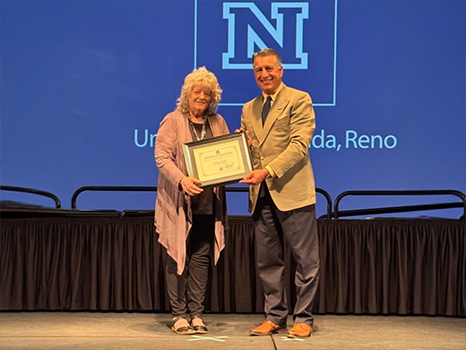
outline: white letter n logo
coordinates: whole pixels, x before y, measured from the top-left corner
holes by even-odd
[[[308,54],[303,51],[303,21],[309,17],[309,4],[297,2],[281,2],[271,3],[271,19],[276,21],[276,28],[253,2],[241,2],[231,3],[225,2],[223,6],[223,18],[228,20],[228,51],[223,53],[222,69],[252,69],[251,59],[256,47],[260,49],[279,46],[282,50],[278,50],[282,57],[284,69],[308,69]],[[294,57],[288,56],[294,52]],[[286,21],[283,20],[286,14]],[[257,32],[262,33],[263,37]]]

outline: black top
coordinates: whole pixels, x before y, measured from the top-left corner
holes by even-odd
[[[213,211],[214,196],[212,188],[206,188],[201,194],[193,196],[191,200],[192,205],[191,206],[193,214],[212,215]],[[198,141],[196,139],[201,137],[202,133],[203,123],[197,123],[193,122],[194,127],[197,134],[197,138],[193,130],[191,127],[191,133],[193,137],[193,141]],[[213,134],[207,120],[206,123],[204,139],[212,138]]]

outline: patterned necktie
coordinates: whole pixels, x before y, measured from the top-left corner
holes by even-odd
[[[272,97],[268,96],[262,110],[262,121],[264,126],[265,122],[265,121],[270,110],[271,106],[271,98]]]

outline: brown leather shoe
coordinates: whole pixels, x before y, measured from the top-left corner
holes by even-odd
[[[250,335],[259,336],[269,335],[275,333],[279,330],[285,328],[272,322],[268,320],[265,320],[261,325],[250,330]]]
[[[313,331],[312,327],[304,323],[295,323],[291,329],[287,332],[287,337],[292,338],[307,338],[311,336],[313,332]]]

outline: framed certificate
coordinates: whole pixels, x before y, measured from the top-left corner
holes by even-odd
[[[209,139],[182,144],[183,148],[188,175],[198,179],[202,182],[201,188],[223,185],[237,182],[252,171],[253,169],[250,153],[245,133],[236,133],[215,137]]]

